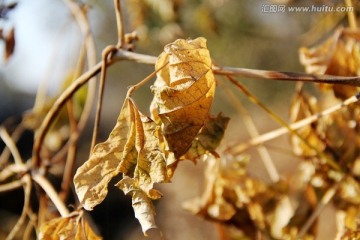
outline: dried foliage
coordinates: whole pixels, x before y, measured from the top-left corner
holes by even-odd
[[[154,96],[151,108],[154,120],[141,113],[130,96],[134,89],[130,88],[119,116],[117,123],[106,142],[96,145],[92,152],[88,161],[77,170],[74,179],[76,191],[80,201],[85,209],[90,210],[103,201],[107,194],[107,186],[111,179],[122,172],[124,178],[116,185],[127,194],[132,196],[135,215],[141,224],[144,233],[151,228],[155,228],[155,212],[151,201],[161,198],[161,193],[153,188],[155,183],[169,182],[175,170],[178,161],[188,150],[194,141],[194,147],[199,148],[199,139],[194,140],[198,134],[202,140],[202,155],[214,150],[221,139],[217,138],[213,144],[208,143],[205,135],[210,133],[222,136],[226,123],[220,124],[220,129],[212,130],[212,120],[204,127],[206,121],[209,117],[209,112],[215,91],[215,80],[211,70],[211,62],[205,39],[200,38],[193,40],[178,40],[166,46],[164,52],[160,55],[155,67],[158,72],[156,81],[152,89]],[[200,157],[199,152],[195,152],[193,159]],[[220,121],[226,121],[220,115]]]
[[[104,201],[108,194],[110,181],[119,179],[115,186],[131,197],[133,210],[145,236],[153,229],[157,228],[154,201],[164,196],[158,189],[159,183],[170,183],[179,165],[184,159],[197,163],[200,159],[206,162],[204,191],[202,195],[184,203],[183,207],[192,213],[217,224],[221,239],[317,239],[319,232],[319,219],[325,207],[331,205],[336,212],[337,235],[333,239],[359,239],[360,193],[360,110],[359,106],[360,69],[360,33],[354,22],[349,20],[350,27],[337,29],[327,40],[314,47],[300,49],[300,61],[305,67],[306,73],[281,72],[214,66],[204,37],[191,40],[178,39],[166,45],[163,52],[157,58],[132,52],[137,36],[133,33],[125,35],[120,1],[114,0],[117,19],[118,44],[104,49],[101,62],[96,64],[94,60],[94,45],[84,7],[72,1],[66,1],[84,36],[84,52],[79,54],[78,64],[64,80],[63,87],[55,97],[50,97],[40,90],[34,108],[23,114],[22,121],[16,126],[0,125],[0,137],[6,146],[0,156],[0,193],[23,187],[24,195],[24,205],[22,213],[12,229],[7,234],[7,239],[13,239],[20,234],[26,239],[101,239],[84,216],[84,210],[91,211]],[[142,81],[129,88],[116,123],[105,142],[96,144],[107,67],[120,60],[126,60],[155,65],[155,71]],[[232,145],[223,139],[230,119],[222,114],[212,115],[211,110],[217,85],[214,74],[222,75],[218,81],[228,81],[284,128],[260,135],[250,116],[229,88],[227,96],[243,116],[246,127],[253,139],[244,144],[237,142]],[[246,77],[298,81],[290,107],[290,124],[281,119],[236,79],[235,75]],[[129,1],[130,17],[137,28],[147,23],[146,13],[152,9],[166,22],[177,25],[178,10],[183,1],[135,1]],[[264,143],[284,133],[289,133],[292,153],[288,161],[298,158],[300,162],[293,176],[283,176],[278,172]],[[73,173],[77,151],[77,142],[91,111],[96,89],[94,83],[83,87],[97,73],[101,73],[92,148],[88,159]],[[133,94],[156,75],[156,79],[150,89],[154,97],[148,104],[151,116],[147,116],[139,110]],[[249,174],[248,163],[255,158],[244,153],[249,147],[257,147],[271,180]],[[24,154],[19,150],[17,142],[25,129],[34,133],[34,141],[31,159],[27,160]],[[0,34],[1,39],[6,42],[6,59],[14,52],[14,31],[10,37]],[[68,198],[73,183],[78,201],[71,214],[68,209],[70,202]],[[304,82],[316,83],[316,91],[307,91],[303,88]],[[55,188],[50,176],[58,176],[62,186]],[[0,18],[6,16],[6,12],[15,6],[8,7],[0,6]]]
[[[74,239],[75,240],[100,240],[101,238],[93,232],[86,220],[83,217],[83,212],[72,212],[68,217],[55,218],[43,224],[40,229],[39,235],[39,239],[46,240]]]

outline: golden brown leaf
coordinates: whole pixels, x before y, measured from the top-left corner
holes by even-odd
[[[83,164],[77,171],[74,180],[77,194],[85,209],[90,210],[95,206],[103,201],[107,194],[107,185],[113,177],[121,173],[128,177],[136,179],[137,187],[141,189],[151,198],[156,199],[160,197],[160,194],[154,194],[152,189],[154,183],[164,182],[168,181],[166,162],[163,154],[160,149],[159,142],[157,135],[156,124],[150,119],[140,113],[131,98],[127,98],[122,109],[116,125],[107,140],[103,143],[96,145],[88,161]]]
[[[230,119],[219,114],[218,116],[214,117],[209,117],[205,124],[196,137],[193,141],[191,146],[187,152],[181,157],[190,160],[195,161],[201,156],[210,152],[213,152],[217,148],[221,141],[223,137],[228,123]]]
[[[203,38],[198,38],[194,40],[177,40],[173,43],[167,45],[156,63],[156,69],[161,69],[166,63],[170,63],[158,72],[156,81],[152,87],[154,97],[151,109],[154,121],[161,124],[163,133],[169,150],[174,153],[176,158],[182,156],[189,148],[195,137],[203,126],[208,116],[214,95],[215,91],[215,81],[214,76],[211,70],[212,65],[208,49],[206,47],[206,40]]]
[[[281,227],[285,225],[292,214],[281,212],[280,208],[288,204],[284,200],[282,190],[273,188],[258,180],[247,175],[244,168],[246,157],[238,160],[227,159],[227,166],[221,166],[219,160],[214,158],[207,158],[207,168],[205,173],[207,184],[202,197],[191,200],[184,203],[183,207],[195,214],[211,220],[219,222],[227,226],[234,226],[251,239],[255,239],[257,229],[267,233],[268,235],[281,233]],[[285,219],[285,223],[272,220],[279,216]]]
[[[135,140],[136,134],[135,124],[132,122],[134,118],[134,112],[131,105],[131,103],[127,98],[123,106],[116,124],[109,137],[108,140],[95,146],[88,161],[85,162],[77,171],[74,177],[74,182],[77,195],[84,208],[91,211],[93,207],[101,203],[106,196],[108,191],[107,186],[111,179],[120,173],[118,167],[121,160],[126,161],[136,158]]]
[[[59,239],[66,240],[98,240],[102,238],[97,235],[90,227],[86,220],[82,217],[82,213],[77,212],[73,212],[69,217],[64,217],[53,219],[43,224],[40,229],[39,235],[39,239],[44,240],[61,240]]]
[[[120,173],[123,173],[123,179],[118,183],[118,187],[126,193],[131,193],[133,200],[133,206],[135,213],[141,224],[145,234],[147,230],[156,226],[154,219],[155,212],[152,206],[151,200],[160,198],[162,194],[153,188],[154,183],[168,182],[170,178],[164,153],[161,150],[159,138],[159,126],[149,118],[140,113],[137,107],[131,98],[127,98],[120,113],[117,123],[109,137],[105,142],[96,145],[88,161],[83,164],[77,171],[74,178],[75,188],[80,201],[86,210],[92,210],[97,204],[101,203],[106,196],[108,191],[107,186],[111,179]]]

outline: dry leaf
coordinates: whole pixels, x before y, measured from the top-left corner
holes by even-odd
[[[187,152],[182,157],[183,159],[187,159],[195,161],[200,157],[205,154],[215,151],[224,136],[225,130],[230,119],[219,114],[218,116],[214,117],[209,117],[204,126],[196,137],[193,141],[191,146]]]
[[[184,203],[183,207],[195,214],[211,220],[219,222],[226,226],[234,226],[245,234],[249,239],[256,239],[256,231],[260,230],[266,235],[270,236],[272,233],[279,234],[279,225],[285,225],[272,219],[279,216],[287,218],[285,222],[289,221],[291,214],[282,212],[280,208],[284,206],[284,190],[272,188],[259,180],[249,177],[244,168],[245,157],[238,160],[227,159],[226,166],[220,166],[219,159],[211,158],[207,158],[206,181],[206,188],[202,197],[191,200]],[[284,211],[288,211],[287,207]]]
[[[151,109],[155,122],[161,124],[164,137],[169,150],[175,154],[175,158],[179,158],[188,150],[197,134],[204,125],[209,113],[215,91],[215,81],[214,76],[211,70],[212,65],[208,49],[206,47],[206,40],[203,38],[198,38],[194,40],[177,40],[173,43],[167,45],[156,63],[156,69],[162,68],[167,62],[169,64],[158,72],[156,81],[152,87],[154,97]]]
[[[318,46],[309,49],[305,48],[300,48],[300,61],[305,67],[307,73],[318,74],[324,74],[342,76],[358,76],[360,73],[360,44],[359,39],[360,35],[360,31],[350,31],[350,34],[346,29],[340,28],[324,43]],[[356,94],[358,91],[357,87],[338,84],[331,85],[325,84],[319,84],[324,90],[329,88],[333,90],[336,97],[343,99],[345,99]]]
[[[90,210],[103,201],[107,194],[108,190],[108,184],[112,178],[123,172],[123,179],[116,185],[126,193],[131,193],[133,200],[133,206],[136,217],[139,219],[145,235],[148,229],[156,227],[154,219],[155,212],[151,202],[152,199],[158,199],[163,195],[153,188],[154,183],[168,182],[170,178],[168,171],[165,155],[161,150],[159,138],[159,126],[149,118],[140,113],[137,107],[131,98],[126,98],[117,122],[109,137],[106,141],[95,146],[88,161],[83,164],[77,171],[74,178],[76,192],[80,201],[85,209]]]
[[[132,204],[135,214],[135,216],[139,221],[141,225],[143,233],[146,235],[146,232],[150,229],[157,228],[155,221],[155,209],[150,198],[148,196],[144,191],[138,188],[138,182],[132,178],[124,178],[115,185],[122,190],[126,194],[130,194],[132,198]]]
[[[39,236],[39,240],[98,240],[102,238],[95,234],[93,230],[90,227],[86,220],[82,216],[84,215],[80,212],[72,212],[69,217],[64,217],[53,219],[43,224],[40,229]]]
[[[152,120],[144,116],[139,112],[132,99],[127,98],[122,109],[116,125],[107,140],[103,143],[97,144],[93,150],[89,160],[82,165],[76,172],[74,179],[77,194],[85,209],[92,210],[94,206],[102,202],[106,196],[108,191],[107,186],[111,179],[120,173],[135,179],[138,185],[137,187],[141,189],[151,198],[156,199],[162,196],[152,189],[155,182],[167,182],[168,180],[165,158],[160,149],[156,131],[157,126]]]
[[[93,207],[101,203],[106,196],[108,191],[107,186],[111,179],[120,173],[118,167],[122,159],[132,159],[136,158],[135,141],[135,137],[136,133],[135,126],[132,122],[134,118],[134,113],[131,107],[131,102],[127,99],[123,106],[116,124],[107,141],[96,145],[93,150],[90,157],[77,171],[74,177],[74,182],[77,195],[84,208],[91,211]]]

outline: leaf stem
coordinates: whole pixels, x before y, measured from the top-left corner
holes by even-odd
[[[168,65],[169,62],[166,62],[164,65],[159,68],[148,75],[148,76],[138,83],[137,84],[130,87],[127,93],[127,98],[131,97],[132,94],[141,87],[154,77],[157,73],[158,72],[164,68],[164,67]]]

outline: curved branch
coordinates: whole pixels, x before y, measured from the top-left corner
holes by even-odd
[[[40,163],[40,152],[43,140],[52,122],[60,110],[67,100],[69,100],[78,89],[88,82],[91,78],[95,76],[101,71],[102,61],[98,63],[86,72],[77,79],[60,95],[46,115],[35,137],[33,149],[33,158],[32,156],[33,165],[39,167]],[[112,59],[106,62],[107,67],[113,64],[118,61],[122,60],[126,60],[133,61],[138,63],[151,64],[155,64],[157,58],[152,56],[145,55],[132,52],[120,49],[113,55],[112,54]]]
[[[20,217],[11,231],[7,237],[6,240],[9,240],[14,239],[15,236],[19,231],[21,227],[26,219],[28,209],[30,206],[31,185],[31,179],[28,173],[22,179],[22,183],[24,186],[24,204],[22,212],[20,216]]]
[[[62,217],[65,217],[69,215],[69,211],[60,198],[58,194],[55,190],[51,184],[46,178],[39,174],[33,174],[32,177],[33,180],[44,190],[47,195],[51,200],[52,201]]]

